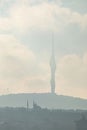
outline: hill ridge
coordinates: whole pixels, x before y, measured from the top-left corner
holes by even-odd
[[[33,107],[32,106],[33,101],[34,101],[39,105],[44,108],[47,107],[45,108],[54,109],[87,109],[87,99],[83,99],[78,97],[74,97],[70,96],[60,95],[48,93],[18,93],[20,94],[15,94],[1,95],[0,98],[0,107],[7,107],[5,106],[12,107],[26,107],[26,102],[28,99],[29,103],[29,107]]]

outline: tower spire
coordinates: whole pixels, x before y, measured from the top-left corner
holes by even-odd
[[[55,78],[56,64],[55,60],[54,47],[54,38],[52,33],[52,51],[50,63],[51,71],[51,93],[54,94],[55,92]]]
[[[27,112],[29,108],[29,104],[27,99]]]

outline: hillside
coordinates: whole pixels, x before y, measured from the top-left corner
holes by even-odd
[[[39,105],[44,108],[55,109],[87,109],[87,100],[83,99],[77,98],[66,96],[53,94],[47,93],[40,94],[40,93],[37,94],[33,93],[30,93],[26,94],[16,94],[6,95],[0,96],[0,107],[7,107],[5,106],[14,107],[26,107],[27,101],[27,99],[29,103],[29,107],[32,108],[33,101],[34,101]]]
[[[0,107],[7,107],[5,106],[12,107],[26,107],[27,101],[27,99],[29,103],[29,107],[32,108],[33,101],[34,101],[39,105],[44,108],[55,109],[87,109],[87,100],[83,99],[77,98],[66,96],[53,94],[47,93],[42,93],[44,94],[38,93],[39,94],[32,93],[29,93],[25,94],[13,94],[0,96]]]

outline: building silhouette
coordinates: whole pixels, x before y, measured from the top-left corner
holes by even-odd
[[[34,111],[38,111],[41,110],[41,107],[38,105],[37,104],[34,100],[33,103],[33,109]]]

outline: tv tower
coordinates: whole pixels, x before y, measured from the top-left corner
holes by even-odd
[[[52,37],[52,51],[50,63],[51,71],[51,93],[54,94],[55,94],[55,77],[56,65],[55,58],[54,47],[54,43],[53,34]]]

